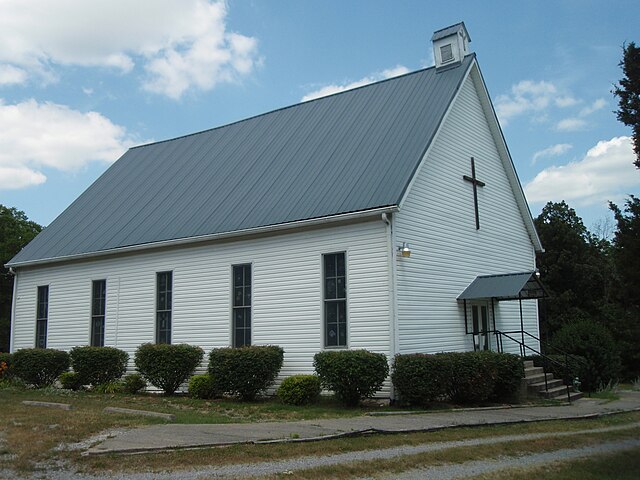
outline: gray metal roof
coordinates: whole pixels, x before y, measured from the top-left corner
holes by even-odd
[[[445,28],[435,31],[432,36],[431,41],[435,41],[442,38],[452,35],[457,34],[459,30],[463,29],[469,42],[472,42],[465,25],[463,21],[459,23],[455,24]]]
[[[28,245],[7,264],[16,265],[152,243],[256,228],[389,206],[398,204],[474,58],[469,54],[459,68],[437,73],[433,67],[330,96],[302,103],[207,131],[130,149]]]
[[[499,300],[506,300],[542,298],[547,295],[535,272],[523,272],[519,273],[479,276],[458,296],[458,300],[488,299],[493,298]]]

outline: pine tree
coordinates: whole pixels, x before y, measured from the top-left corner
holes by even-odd
[[[623,47],[623,59],[619,64],[623,71],[624,77],[615,88],[613,92],[618,98],[619,104],[619,109],[616,113],[619,121],[632,128],[632,139],[634,151],[636,155],[635,166],[640,169],[640,48],[637,48],[634,41]]]

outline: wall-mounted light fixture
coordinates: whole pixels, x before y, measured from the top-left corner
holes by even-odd
[[[411,256],[411,250],[409,244],[405,242],[403,242],[401,247],[400,245],[398,248],[398,253],[403,257],[407,258]]]

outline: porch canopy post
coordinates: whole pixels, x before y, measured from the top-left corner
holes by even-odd
[[[525,335],[522,300],[539,299],[549,296],[540,281],[538,272],[534,271],[525,272],[478,276],[469,285],[456,299],[463,302],[465,314],[465,330],[468,335],[467,301],[480,300],[490,301],[491,305],[494,334],[498,337],[501,333],[496,327],[495,302],[519,300],[520,325],[521,347],[524,356]]]

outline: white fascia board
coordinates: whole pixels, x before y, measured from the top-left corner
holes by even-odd
[[[9,262],[4,266],[15,268],[82,260],[141,251],[200,243],[219,240],[234,239],[287,231],[291,230],[359,220],[369,217],[380,216],[384,213],[394,213],[398,211],[398,205],[381,207],[365,210],[309,219],[227,232],[175,239],[121,247],[105,250],[20,262]]]
[[[485,112],[486,117],[491,131],[495,140],[498,151],[514,193],[526,228],[536,251],[537,252],[545,252],[535,227],[525,194],[517,174],[513,160],[510,153],[484,80],[477,62],[474,58],[470,69],[470,73],[474,81],[475,85],[480,87],[480,100]]]
[[[458,86],[455,94],[452,100],[449,104],[446,111],[440,120],[437,129],[425,151],[423,154],[418,167],[415,171],[399,203],[399,210],[401,210],[420,172],[423,168],[424,164],[437,140],[448,117],[461,92],[462,88],[470,73],[472,67],[476,62],[475,57],[471,63],[470,63],[468,68]]]

